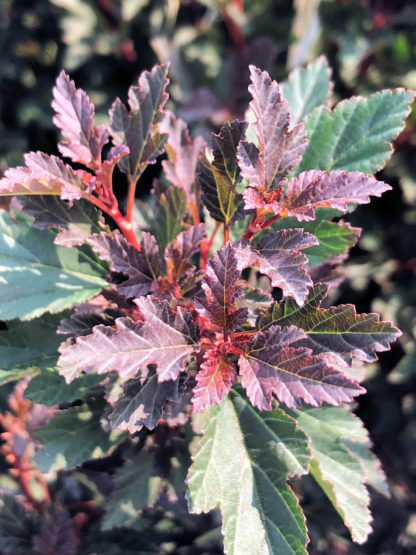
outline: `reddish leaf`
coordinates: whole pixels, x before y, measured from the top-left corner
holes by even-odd
[[[366,204],[370,202],[370,195],[380,196],[385,191],[392,188],[386,183],[379,181],[360,172],[347,172],[340,170],[328,172],[317,170],[311,170],[302,173],[289,181],[281,206],[281,212],[283,216],[295,216],[299,221],[316,219],[314,208],[320,206],[328,206],[345,211],[350,203]]]
[[[67,510],[63,508],[58,508],[55,512],[44,520],[39,533],[34,536],[33,541],[33,546],[35,550],[43,555],[77,555],[80,541],[75,532],[73,522]]]
[[[117,285],[117,288],[120,293],[129,298],[133,298],[145,295],[150,292],[152,283],[157,277],[160,271],[160,262],[158,245],[155,238],[147,232],[143,232],[141,243],[141,251],[139,251],[124,238],[117,230],[112,236],[107,233],[95,234],[87,240],[95,251],[96,251],[102,259],[110,261],[112,270],[127,275],[129,279]]]
[[[227,225],[231,223],[235,216],[242,199],[241,195],[236,193],[236,185],[241,181],[240,172],[237,162],[237,148],[245,132],[247,124],[234,120],[231,124],[227,122],[222,127],[218,135],[212,134],[213,157],[212,161],[205,155],[201,156],[197,166],[197,180],[203,192],[202,199],[210,214],[214,219]]]
[[[216,252],[210,261],[207,266],[206,273],[202,286],[205,294],[205,298],[197,298],[198,302],[204,307],[203,313],[213,322],[222,328],[226,332],[231,332],[242,325],[247,319],[248,312],[247,308],[237,308],[236,304],[238,299],[244,294],[243,288],[236,284],[241,272],[238,267],[235,248],[228,242]]]
[[[123,387],[123,395],[116,401],[113,412],[109,416],[113,428],[127,429],[131,434],[141,430],[143,426],[152,431],[156,426],[163,413],[163,406],[169,400],[173,402],[179,402],[179,379],[171,381],[158,382],[157,373],[153,372],[148,375],[146,379],[138,378],[133,379],[126,382]]]
[[[166,87],[169,82],[167,78],[168,63],[160,66],[156,66],[149,72],[145,71],[139,76],[138,86],[130,87],[128,95],[129,111],[119,98],[114,102],[110,111],[111,123],[111,130],[113,141],[116,145],[126,145],[131,153],[119,162],[119,168],[134,179],[140,176],[145,167],[149,164],[155,163],[157,156],[163,152],[163,147],[168,135],[160,133],[156,124],[160,123],[164,115],[163,109],[168,97],[165,91]]]
[[[302,400],[314,406],[318,406],[325,402],[335,405],[351,401],[353,397],[364,392],[364,389],[327,365],[326,360],[317,356],[311,355],[311,350],[303,347],[297,348],[289,347],[292,343],[297,342],[306,336],[301,329],[294,326],[283,328],[279,326],[273,326],[263,332],[257,333],[243,355],[239,359],[240,374],[243,385],[252,404],[261,410],[272,410],[273,394],[277,397],[278,401],[285,404],[289,407],[297,407]]]
[[[300,307],[291,299],[286,299],[282,304],[275,303],[259,318],[257,324],[258,328],[263,330],[272,325],[288,326],[295,325],[304,330],[306,336],[295,345],[311,348],[315,354],[330,352],[336,353],[349,363],[354,356],[360,360],[370,362],[376,360],[376,352],[388,350],[391,342],[401,335],[400,331],[388,322],[379,321],[379,315],[374,313],[366,314],[357,314],[354,305],[342,305],[327,309],[321,308],[321,304],[326,295],[328,287],[322,284],[318,284],[311,289],[304,305]]]
[[[197,329],[189,312],[179,306],[175,313],[166,301],[160,302],[153,298],[149,297],[135,300],[144,318],[144,322],[134,322],[128,317],[115,320],[116,328],[101,325],[94,327],[92,334],[84,337],[78,337],[73,345],[60,349],[61,355],[58,361],[60,372],[70,383],[82,370],[89,371],[95,368],[99,374],[116,370],[122,378],[132,377],[141,369],[144,376],[147,372],[146,368],[148,364],[157,364],[158,381],[175,380],[184,367],[186,359],[197,347]]]
[[[80,199],[84,190],[87,189],[87,185],[74,171],[70,166],[66,164],[59,158],[52,155],[48,155],[38,151],[28,153],[24,156],[26,165],[8,169],[0,181],[0,195],[57,195],[66,200]],[[87,175],[92,178],[91,174]]]
[[[199,136],[192,140],[189,135],[187,124],[181,119],[176,119],[174,115],[169,113],[161,125],[161,131],[168,134],[168,139],[165,145],[165,149],[168,156],[168,160],[163,160],[162,165],[167,178],[172,184],[184,190],[188,200],[196,201],[195,194],[195,172],[199,153],[206,144],[204,139]]]
[[[170,268],[173,279],[177,280],[194,266],[190,265],[190,260],[193,255],[198,252],[200,243],[204,239],[206,230],[206,224],[200,224],[196,226],[192,226],[187,230],[180,233],[176,238],[176,239],[168,244],[165,250],[165,257],[168,268]]]
[[[129,148],[124,145],[119,145],[111,148],[107,155],[106,160],[104,160],[99,170],[96,171],[96,187],[102,186],[110,191],[113,189],[113,184],[112,180],[113,176],[113,172],[116,165],[121,159],[129,154]]]
[[[220,403],[223,397],[228,393],[235,382],[237,374],[235,366],[226,355],[224,348],[220,348],[214,347],[206,352],[204,356],[204,363],[200,366],[200,370],[196,375],[196,385],[194,389],[192,400],[194,411],[197,412],[209,407],[214,403]]]
[[[65,140],[58,144],[61,154],[70,158],[75,162],[79,162],[88,166],[93,167],[100,164],[102,147],[108,142],[109,134],[107,129],[104,125],[94,126],[94,107],[84,90],[76,88],[74,83],[63,70],[58,77],[53,92],[52,108],[57,112],[53,119],[54,124],[60,129]]]
[[[260,241],[258,246],[254,247],[249,241],[243,240],[236,244],[237,252],[238,266],[240,270],[248,266],[259,266],[259,271],[270,277],[272,286],[281,288],[284,296],[293,296],[299,303],[303,302],[308,292],[308,286],[313,285],[304,267],[308,260],[306,255],[298,251],[303,248],[318,244],[318,242],[314,236],[305,232],[300,228],[294,229],[285,229],[265,235]]]
[[[275,190],[297,163],[301,160],[301,156],[307,145],[306,133],[303,124],[296,125],[293,129],[289,131],[290,115],[288,102],[281,98],[280,86],[275,82],[271,80],[267,72],[262,72],[254,66],[250,66],[251,82],[249,89],[253,99],[250,106],[257,120],[253,126],[257,136],[259,145],[258,147],[251,143],[242,142],[238,150],[238,157],[242,176],[248,179],[251,187],[258,187],[262,190],[267,191]]]

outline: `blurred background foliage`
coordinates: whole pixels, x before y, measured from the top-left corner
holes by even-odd
[[[290,69],[326,54],[333,71],[333,103],[356,94],[368,94],[382,88],[403,86],[416,89],[416,6],[414,0],[83,0],[0,0],[0,171],[21,163],[24,152],[34,149],[56,154],[57,133],[52,123],[51,90],[61,68],[66,69],[79,87],[85,88],[96,106],[98,120],[105,118],[115,96],[126,97],[127,89],[143,70],[168,59],[171,63],[171,107],[190,123],[194,133],[207,135],[225,120],[243,115],[247,105],[248,63],[252,63],[270,71],[277,80],[285,79]],[[400,341],[369,368],[365,384],[369,393],[358,400],[356,412],[365,422],[388,478],[391,494],[390,500],[374,492],[372,506],[375,530],[365,546],[352,545],[338,516],[309,480],[293,485],[301,493],[310,528],[310,553],[369,554],[412,554],[416,549],[416,137],[416,114],[414,110],[396,144],[396,153],[377,177],[393,185],[393,190],[349,216],[351,223],[365,230],[346,267],[347,278],[334,295],[337,303],[355,303],[358,312],[380,311],[384,319],[392,320],[404,331]],[[166,516],[171,509],[167,498],[163,507],[145,514],[129,532],[91,532],[91,553],[135,553],[145,545],[136,538],[151,538],[151,553],[220,553],[217,517],[187,517],[184,507],[176,508],[175,518]],[[86,476],[99,470],[86,468],[82,479],[72,472],[58,477],[63,491],[73,491],[75,482],[82,496],[91,485]],[[148,175],[150,187],[154,169]],[[117,466],[116,458],[107,464]]]

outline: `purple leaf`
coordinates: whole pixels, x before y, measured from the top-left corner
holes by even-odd
[[[87,185],[71,167],[63,162],[60,158],[37,151],[28,153],[24,157],[26,165],[8,169],[0,181],[0,195],[57,195],[66,200],[80,199],[82,195],[83,191],[87,189]],[[84,172],[82,176],[92,178],[93,176]]]
[[[150,372],[146,379],[137,378],[127,381],[123,387],[123,395],[116,401],[113,412],[109,416],[113,428],[118,428],[123,430],[127,429],[131,434],[141,430],[143,426],[152,431],[156,426],[163,413],[163,407],[168,400],[175,402],[179,402],[179,378],[174,381],[171,380],[162,382],[158,382],[157,376],[156,372]]]
[[[102,186],[111,192],[113,188],[113,172],[116,165],[122,158],[128,155],[130,151],[128,147],[124,145],[119,145],[111,148],[101,166],[96,172],[96,186]]]
[[[62,334],[69,334],[73,336],[90,335],[92,332],[94,327],[98,325],[106,325],[108,326],[114,323],[114,319],[109,315],[105,313],[85,312],[84,313],[74,314],[68,318],[62,319],[57,330],[57,333]]]
[[[94,250],[104,260],[110,261],[111,265],[111,270],[127,275],[129,279],[117,285],[118,291],[126,297],[133,298],[145,295],[150,292],[152,283],[157,277],[160,271],[160,264],[159,251],[156,239],[149,233],[143,231],[141,243],[141,251],[139,251],[124,238],[117,230],[112,236],[107,233],[95,234],[87,240]]]
[[[33,538],[33,548],[38,552],[47,555],[76,555],[79,551],[80,541],[76,534],[73,522],[67,509],[58,507],[53,514],[43,519],[40,531]]]
[[[197,412],[209,407],[214,403],[220,403],[223,397],[228,393],[235,382],[237,376],[236,367],[227,356],[224,348],[213,347],[204,354],[204,363],[200,366],[200,370],[196,375],[196,384],[193,391],[192,403],[194,411]]]
[[[352,172],[348,173],[342,170],[327,172],[316,170],[311,170],[302,173],[289,181],[281,206],[281,212],[283,216],[295,216],[299,221],[316,219],[314,208],[320,206],[327,206],[346,211],[349,203],[365,204],[370,202],[370,195],[379,196],[391,187],[383,182],[359,172]]]
[[[139,76],[138,86],[130,87],[128,95],[129,111],[119,98],[114,102],[110,111],[111,125],[111,134],[116,145],[126,145],[130,151],[129,155],[120,160],[119,169],[135,180],[139,177],[147,165],[155,163],[157,156],[163,152],[163,148],[168,135],[160,133],[158,124],[162,121],[164,115],[163,108],[168,98],[165,90],[169,81],[167,77],[168,64],[153,67],[150,72],[145,71]]]
[[[236,185],[241,181],[240,172],[237,162],[237,148],[245,132],[247,124],[234,120],[231,124],[227,122],[222,126],[219,134],[212,134],[213,157],[212,161],[205,155],[201,156],[197,166],[197,180],[203,192],[202,199],[210,214],[217,221],[222,222],[227,226],[231,223],[235,216],[242,199],[241,195],[236,193]]]
[[[300,160],[301,156],[307,145],[306,133],[303,124],[296,125],[293,129],[289,131],[290,115],[288,102],[281,98],[280,86],[275,82],[271,80],[267,72],[262,72],[254,66],[250,66],[251,82],[249,89],[253,99],[250,106],[257,120],[253,125],[258,140],[259,146],[242,141],[238,150],[238,157],[242,176],[248,179],[251,187],[257,187],[264,191],[271,191],[277,189],[287,175]]]
[[[53,119],[54,124],[60,129],[65,140],[57,144],[62,155],[71,158],[74,162],[78,162],[90,167],[99,166],[101,161],[101,152],[104,145],[108,142],[109,134],[107,128],[101,125],[94,127],[94,107],[85,91],[76,88],[74,83],[63,70],[58,77],[53,92],[52,108],[57,112]]]
[[[144,318],[144,322],[134,322],[129,317],[119,318],[115,321],[116,328],[101,325],[94,327],[91,335],[77,338],[75,343],[60,350],[61,355],[58,361],[60,372],[69,383],[82,371],[96,370],[100,374],[115,370],[122,378],[133,377],[142,368],[142,375],[146,376],[148,364],[157,364],[158,381],[176,380],[190,354],[197,349],[197,326],[193,323],[191,314],[180,306],[175,313],[166,301],[160,302],[154,298],[147,297],[135,300]]]
[[[165,257],[168,268],[170,271],[174,280],[177,280],[188,271],[195,267],[189,262],[192,256],[199,251],[199,246],[202,240],[204,239],[206,230],[206,224],[200,224],[196,226],[192,226],[187,230],[179,233],[175,240],[169,243],[165,250]]]
[[[311,348],[314,354],[332,352],[340,356],[349,363],[353,357],[366,362],[371,362],[377,359],[375,352],[388,350],[391,342],[401,335],[400,331],[388,322],[379,321],[379,315],[374,313],[366,314],[357,314],[354,305],[342,305],[327,309],[321,308],[321,304],[326,295],[328,287],[322,284],[316,284],[310,291],[304,305],[300,307],[291,299],[286,299],[282,304],[275,303],[258,319],[257,327],[263,330],[270,326],[278,325],[283,326],[296,326],[303,329],[306,336],[294,345]]]
[[[272,286],[281,288],[284,296],[293,296],[301,304],[304,300],[308,292],[308,286],[313,285],[304,267],[308,260],[306,255],[298,251],[303,248],[318,244],[316,238],[311,234],[305,232],[301,228],[285,229],[265,235],[260,241],[258,246],[254,247],[249,241],[243,240],[236,244],[239,271],[248,266],[259,266],[259,271],[270,277]]]
[[[289,345],[306,337],[302,330],[294,326],[283,328],[279,326],[272,326],[265,331],[255,334],[251,343],[246,348],[244,355],[240,356],[239,364],[242,383],[252,404],[261,410],[272,410],[273,394],[277,397],[278,401],[292,408],[299,407],[301,400],[314,406],[319,406],[324,402],[336,405],[350,401],[365,390],[335,370],[328,366],[325,359],[311,355],[311,350],[303,347],[294,348]]]
[[[168,156],[168,160],[163,160],[162,165],[167,178],[173,185],[182,189],[185,191],[188,201],[196,202],[195,193],[195,175],[197,162],[199,153],[206,144],[204,139],[199,136],[192,140],[189,135],[187,124],[182,119],[176,119],[174,115],[169,112],[164,120],[161,124],[161,132],[169,134],[165,147]]]
[[[228,242],[216,252],[208,264],[202,286],[205,294],[205,298],[197,298],[197,300],[203,308],[203,315],[207,317],[226,332],[228,333],[233,331],[239,327],[246,321],[248,313],[247,308],[237,308],[236,304],[238,300],[244,293],[242,286],[236,284],[241,272],[238,267],[235,248]]]

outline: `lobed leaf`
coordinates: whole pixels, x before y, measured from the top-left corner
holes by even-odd
[[[245,348],[244,354],[240,356],[239,362],[241,381],[252,404],[261,410],[268,410],[272,408],[273,394],[282,403],[289,407],[298,407],[301,401],[317,406],[325,402],[335,405],[350,401],[365,390],[328,365],[325,359],[312,355],[311,350],[303,347],[295,348],[290,345],[297,343],[306,336],[302,330],[293,326],[282,328],[278,326],[272,326],[265,331],[255,334],[252,340]]]
[[[29,219],[18,212],[14,220],[4,212],[0,214],[0,269],[2,286],[0,296],[0,319],[7,320],[18,318],[25,320],[37,317],[48,311],[54,313],[95,296],[108,285],[104,278],[107,272],[105,265],[96,259],[90,248],[86,245],[69,249],[54,245],[55,233],[49,230],[40,230],[33,228]]]
[[[272,287],[281,287],[284,296],[292,296],[301,304],[307,295],[308,287],[313,284],[304,267],[308,258],[298,250],[319,243],[314,236],[299,229],[284,229],[270,234],[264,235],[261,239],[258,246],[254,247],[248,240],[242,240],[236,244],[236,254],[240,271],[246,266],[258,266],[260,272],[267,275],[271,280]]]
[[[197,197],[195,187],[195,176],[198,157],[205,144],[203,137],[199,136],[191,140],[186,122],[181,119],[177,119],[170,111],[161,124],[161,131],[167,134],[168,138],[165,147],[166,152],[168,156],[168,160],[162,161],[162,166],[168,180],[176,187],[182,189],[185,193],[188,201],[197,202]]]
[[[119,168],[133,180],[137,179],[147,165],[155,163],[157,156],[163,152],[163,147],[167,139],[167,134],[161,134],[157,128],[157,124],[161,122],[164,114],[163,109],[168,97],[165,90],[169,81],[167,77],[168,64],[153,67],[150,72],[145,71],[140,75],[137,86],[130,87],[128,94],[129,111],[119,98],[114,102],[110,111],[111,125],[111,131],[113,142],[117,145],[124,145],[129,148],[130,154],[119,161]]]
[[[52,107],[56,114],[53,119],[54,124],[60,129],[64,138],[58,145],[61,154],[87,166],[93,167],[100,164],[102,147],[108,142],[109,132],[105,125],[94,126],[94,107],[85,91],[76,88],[74,83],[63,70],[58,77],[53,92]]]
[[[106,159],[102,163],[100,167],[96,172],[96,179],[95,184],[98,191],[102,186],[104,189],[104,191],[113,191],[113,174],[115,167],[120,161],[123,158],[129,154],[129,148],[125,145],[119,145],[111,148],[107,155]]]
[[[63,162],[60,158],[37,151],[38,152],[30,152],[24,155],[26,165],[8,169],[0,181],[0,196],[21,195],[56,195],[65,200],[71,200],[80,199],[85,189],[86,191],[88,184],[88,179],[92,179],[92,175],[84,172],[85,181],[68,165]]]
[[[163,252],[168,244],[175,239],[180,232],[184,230],[183,220],[186,210],[186,194],[182,189],[175,187],[169,187],[166,191],[157,195],[155,210],[155,220],[151,226],[151,230],[157,239],[161,252]]]
[[[327,104],[328,97],[332,90],[332,84],[330,80],[331,72],[325,57],[321,56],[315,61],[311,63],[305,68],[297,68],[290,73],[288,79],[281,84],[281,89],[282,97],[288,100],[290,108],[291,120],[292,124],[299,122],[316,107]]]
[[[104,232],[92,236],[88,240],[94,251],[98,253],[101,259],[110,261],[112,271],[121,272],[129,278],[116,286],[120,293],[129,298],[138,297],[146,294],[150,292],[152,283],[157,277],[160,271],[160,262],[158,245],[155,238],[147,232],[143,232],[140,244],[141,250],[139,251],[132,245],[116,230],[112,235]]]
[[[379,196],[384,192],[391,189],[389,185],[359,172],[353,172],[347,173],[341,170],[332,171],[327,173],[317,170],[309,170],[290,180],[280,208],[282,216],[295,216],[299,221],[316,219],[315,208],[319,206],[329,206],[346,212],[349,203],[365,204],[370,202],[370,195]]]
[[[205,154],[199,159],[197,167],[197,181],[202,190],[202,199],[212,218],[229,226],[235,216],[242,199],[241,195],[237,193],[236,186],[241,180],[239,168],[237,164],[237,148],[245,133],[247,127],[246,123],[235,120],[231,123],[226,122],[222,127],[219,134],[212,134],[212,161]]]
[[[0,550],[3,555],[27,555],[33,553],[32,548],[32,537],[36,530],[36,522],[38,518],[34,516],[30,517],[23,505],[13,496],[0,493]]]
[[[249,405],[245,399],[236,393],[232,393],[231,397],[224,399],[221,404],[211,406],[201,442],[196,449],[188,475],[188,491],[187,495],[190,511],[195,513],[206,512],[218,506],[221,511],[225,550],[229,555],[250,555],[254,553],[306,554],[305,546],[307,539],[304,517],[292,491],[285,483],[285,477],[306,473],[309,457],[307,439],[296,427],[295,422],[278,409],[268,413],[259,413]]]
[[[198,303],[203,307],[202,313],[214,323],[219,326],[227,333],[232,332],[243,324],[247,320],[248,310],[245,308],[237,308],[237,300],[242,297],[244,292],[242,286],[236,284],[240,276],[241,270],[239,270],[236,255],[237,251],[228,241],[215,253],[208,264],[202,286],[205,296],[197,298]]]
[[[327,309],[321,308],[321,304],[327,293],[328,287],[322,284],[318,284],[309,290],[309,294],[303,306],[299,306],[291,299],[287,299],[281,304],[275,303],[258,319],[257,327],[262,330],[267,329],[270,325],[290,326],[294,325],[304,330],[306,338],[299,341],[295,346],[304,346],[312,349],[315,354],[330,352],[336,353],[348,362],[354,357],[367,362],[377,360],[376,352],[388,350],[391,342],[401,335],[400,331],[388,322],[379,321],[379,315],[374,313],[366,314],[357,314],[354,305],[342,305]]]
[[[191,257],[199,251],[199,246],[206,234],[206,224],[198,224],[200,225],[190,227],[189,229],[178,234],[174,240],[168,244],[165,250],[165,258],[167,266],[174,280],[178,280],[183,275],[191,269],[195,267],[190,262]]]
[[[75,530],[74,524],[67,509],[58,507],[54,512],[43,520],[40,532],[33,537],[33,546],[36,551],[42,554],[67,555],[72,555],[76,553],[81,542]]]
[[[289,131],[290,115],[288,101],[281,98],[280,86],[275,82],[271,80],[267,72],[262,71],[250,65],[251,83],[249,91],[253,99],[250,104],[250,108],[254,113],[256,121],[253,125],[259,143],[258,147],[251,143],[241,142],[238,151],[238,159],[242,177],[247,178],[251,187],[258,187],[262,190],[269,191],[276,190],[287,175],[301,159],[302,154],[307,145],[306,133],[302,122]]]
[[[309,144],[297,169],[297,174],[306,170],[318,169],[328,171],[339,169],[347,171],[360,171],[368,174],[372,174],[381,169],[393,153],[391,143],[403,129],[404,121],[409,112],[409,107],[415,92],[402,89],[380,91],[367,98],[355,97],[340,102],[333,111],[323,106],[314,110],[305,120],[305,124],[308,135]]]
[[[134,322],[128,317],[115,319],[116,329],[101,325],[94,327],[91,335],[77,338],[76,343],[66,348],[61,349],[61,355],[58,362],[60,373],[66,377],[68,383],[83,370],[96,369],[99,374],[115,370],[123,378],[134,376],[141,368],[145,369],[148,364],[157,364],[158,381],[175,380],[184,368],[184,364],[189,355],[196,349],[197,330],[190,313],[179,307],[175,313],[166,301],[160,302],[153,298],[148,297],[135,300],[145,320],[144,322]],[[144,370],[141,375],[147,375]]]

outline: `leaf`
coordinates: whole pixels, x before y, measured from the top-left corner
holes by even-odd
[[[296,346],[305,346],[312,349],[315,354],[333,352],[339,355],[348,362],[354,357],[367,362],[378,360],[375,353],[390,349],[389,344],[402,334],[388,322],[379,321],[379,315],[374,313],[366,314],[357,314],[354,305],[342,305],[327,309],[321,308],[321,304],[327,293],[328,287],[322,284],[318,284],[310,290],[304,305],[300,307],[290,298],[280,304],[274,303],[259,319],[257,325],[262,331],[271,325],[289,326],[294,325],[303,329],[308,338],[300,341]]]
[[[41,368],[46,368],[55,364],[58,356],[58,348],[62,340],[56,333],[57,328],[61,319],[67,315],[67,311],[56,315],[46,314],[29,322],[23,322],[19,320],[12,320],[7,323],[7,330],[0,330],[0,364],[2,369],[6,371],[5,378],[9,372],[12,376],[15,370],[36,367]]]
[[[104,264],[97,260],[88,246],[76,247],[69,249],[54,245],[55,233],[49,230],[38,230],[34,228],[28,218],[18,213],[14,221],[7,213],[0,213],[0,271],[1,275],[0,302],[0,319],[7,320],[18,318],[25,320],[37,317],[48,311],[54,313],[95,296],[108,285],[104,278],[107,271]]]
[[[227,122],[223,125],[218,135],[212,133],[212,162],[206,155],[202,155],[197,166],[197,181],[202,190],[202,199],[212,218],[229,226],[235,216],[242,198],[236,191],[236,184],[241,181],[240,172],[237,162],[237,148],[245,133],[247,127],[246,123],[234,120],[231,124]]]
[[[313,235],[306,233],[301,229],[285,229],[263,236],[260,240],[259,244],[256,248],[248,240],[243,240],[236,244],[238,265],[240,270],[248,266],[258,266],[260,272],[267,275],[271,280],[272,287],[281,287],[284,296],[293,296],[301,304],[307,295],[308,286],[313,284],[303,267],[307,262],[307,257],[298,250],[317,244],[317,241]]]
[[[179,379],[160,382],[158,381],[156,372],[151,372],[144,380],[140,378],[131,379],[124,384],[123,389],[123,395],[118,399],[114,405],[114,409],[109,418],[113,428],[126,429],[131,433],[139,431],[145,426],[148,430],[153,430],[156,426],[163,413],[163,406],[169,400],[175,402],[179,402]]]
[[[251,407],[243,397],[233,393],[230,398],[224,399],[221,404],[211,407],[202,439],[193,456],[193,462],[188,474],[188,491],[187,495],[190,511],[194,513],[207,512],[219,505],[223,519],[222,528],[226,553],[230,555],[250,555],[255,553],[306,554],[305,546],[307,538],[303,514],[292,491],[284,482],[286,477],[306,473],[309,456],[306,437],[296,428],[295,422],[278,409],[268,413],[260,413]]]
[[[120,160],[129,154],[129,148],[125,145],[119,145],[111,148],[107,155],[106,160],[103,161],[101,166],[96,172],[96,181],[95,183],[97,188],[104,187],[104,190],[109,191],[113,191],[113,174],[115,167]]]
[[[111,443],[108,435],[102,428],[100,422],[101,412],[85,406],[58,411],[46,426],[30,432],[32,437],[41,443],[43,447],[34,455],[34,461],[42,472],[48,472],[53,468],[72,468],[89,459],[101,456],[106,453]]]
[[[150,291],[152,282],[156,279],[160,271],[160,262],[158,245],[155,238],[147,232],[143,232],[140,244],[141,250],[139,251],[132,245],[116,230],[112,235],[104,232],[98,235],[94,235],[87,240],[97,254],[104,260],[110,261],[111,265],[111,270],[125,274],[129,279],[117,285],[118,291],[128,298],[138,297],[146,294]]]
[[[262,72],[254,66],[250,66],[251,80],[249,91],[253,99],[249,106],[255,115],[256,121],[253,125],[259,144],[258,148],[253,143],[241,142],[238,151],[238,158],[242,176],[247,178],[251,187],[258,187],[262,190],[269,191],[276,190],[287,175],[300,160],[303,152],[307,145],[306,133],[302,123],[289,130],[290,115],[288,101],[281,98],[280,87],[276,82],[271,80],[267,72]]]
[[[403,123],[409,112],[409,106],[414,95],[414,91],[406,91],[402,89],[380,91],[367,98],[355,97],[340,102],[333,111],[323,106],[314,110],[305,120],[305,124],[308,135],[309,144],[297,169],[297,174],[306,170],[318,169],[328,171],[338,169],[349,171],[360,171],[368,174],[372,174],[381,169],[390,157],[392,152],[392,143],[403,128]]]
[[[153,298],[148,297],[135,300],[146,322],[134,322],[128,317],[115,319],[116,328],[100,325],[95,327],[91,335],[77,338],[75,344],[61,350],[61,355],[58,362],[60,373],[66,377],[68,383],[83,370],[96,369],[99,374],[115,370],[123,378],[134,376],[138,371],[153,363],[157,365],[158,381],[175,380],[184,368],[184,364],[190,353],[196,349],[197,329],[189,312],[180,307],[174,312],[166,301],[160,302]]]
[[[64,138],[58,145],[61,154],[87,166],[93,167],[101,162],[101,152],[104,145],[108,142],[109,134],[105,125],[94,126],[94,107],[85,91],[76,88],[75,84],[65,72],[61,71],[53,91],[52,107],[56,114],[53,119],[53,123],[60,129]]]
[[[66,384],[65,379],[58,373],[57,369],[50,368],[44,370],[39,374],[32,378],[24,392],[24,396],[36,403],[40,403],[49,406],[57,405],[65,401],[70,402],[74,401],[83,397],[89,392],[91,388],[96,387],[99,383],[103,381],[103,377],[94,374],[88,375],[82,375],[70,384]]]
[[[196,226],[192,226],[187,230],[180,233],[175,239],[167,245],[165,252],[165,258],[168,269],[171,273],[174,280],[178,280],[183,275],[191,269],[195,267],[190,262],[191,257],[199,251],[199,246],[206,234],[206,224],[200,224]]]
[[[327,103],[328,97],[332,89],[332,84],[330,81],[331,71],[325,57],[321,56],[317,60],[310,64],[305,69],[297,68],[289,74],[287,81],[281,84],[281,90],[283,98],[287,99],[290,107],[291,119],[292,124],[303,120],[304,116],[310,113],[314,108]]]
[[[237,377],[236,367],[227,356],[225,348],[215,347],[206,351],[203,364],[201,364],[200,369],[196,375],[196,384],[193,391],[192,403],[195,413],[209,407],[214,403],[220,404],[224,396],[228,394],[235,382]]]
[[[87,335],[91,334],[94,327],[101,324],[106,325],[112,325],[115,319],[106,313],[86,312],[73,313],[70,317],[62,319],[58,328],[57,334],[68,334],[75,336]]]
[[[199,136],[191,140],[186,122],[177,118],[169,111],[161,125],[161,132],[169,134],[165,147],[168,159],[161,162],[167,178],[175,187],[179,188],[185,192],[187,200],[196,202],[195,179],[196,167],[199,154],[205,144],[203,137]]]
[[[158,241],[161,252],[164,252],[166,245],[174,240],[177,236],[184,228],[182,221],[186,210],[186,196],[184,190],[174,187],[169,187],[164,193],[160,193],[157,199],[156,204],[155,224],[151,229]]]
[[[325,359],[312,355],[311,350],[303,347],[295,348],[289,345],[295,344],[305,336],[302,330],[293,326],[282,328],[278,326],[272,326],[265,331],[255,334],[250,344],[245,347],[245,352],[239,359],[241,382],[252,404],[261,410],[268,410],[272,408],[273,394],[277,397],[278,401],[289,407],[298,407],[302,401],[318,407],[324,402],[336,405],[350,401],[365,390],[329,366]]]
[[[80,541],[75,532],[74,525],[67,508],[57,508],[48,518],[43,520],[42,526],[40,532],[33,538],[33,546],[36,551],[44,555],[77,555]]]
[[[347,173],[341,170],[332,171],[328,173],[316,170],[312,170],[300,174],[289,181],[281,206],[281,216],[295,216],[299,221],[315,219],[315,213],[314,208],[320,206],[329,206],[346,212],[349,203],[365,204],[370,202],[370,195],[379,196],[384,192],[391,189],[389,185],[359,172],[353,172]]]
[[[226,332],[231,332],[238,328],[246,321],[248,313],[247,308],[237,308],[236,304],[239,298],[241,298],[244,292],[243,287],[236,284],[241,272],[238,268],[235,248],[228,241],[214,254],[207,266],[205,275],[202,285],[205,294],[205,298],[198,297],[197,300],[202,307],[203,314]]]
[[[304,407],[300,410],[287,411],[297,420],[299,426],[311,439],[310,447],[313,457],[310,470],[315,479],[325,492],[351,532],[353,540],[359,543],[364,543],[371,530],[370,523],[372,519],[369,509],[370,498],[365,484],[366,476],[358,458],[344,444],[344,440],[364,446],[368,441],[368,436],[359,419],[352,414],[344,407],[331,407],[325,406],[318,409]]]
[[[165,90],[169,82],[167,78],[168,64],[153,67],[150,72],[145,71],[141,73],[137,86],[130,87],[128,94],[129,112],[119,98],[114,102],[110,111],[112,137],[115,145],[126,145],[130,151],[129,155],[120,160],[118,167],[132,179],[137,179],[147,165],[155,163],[157,156],[163,152],[163,148],[168,136],[159,132],[156,126],[160,123],[164,115],[163,108],[167,100],[168,96]]]
[[[0,181],[0,196],[21,195],[56,195],[65,200],[71,200],[80,199],[83,192],[88,188],[88,182],[84,181],[71,167],[63,162],[60,158],[37,151],[38,152],[30,152],[24,155],[26,165],[8,169]],[[92,175],[85,172],[83,176],[92,178]]]
[[[148,450],[142,449],[139,454],[132,459],[126,462],[121,468],[116,471],[115,478],[115,487],[112,498],[106,507],[106,511],[102,523],[102,528],[105,530],[120,526],[124,527],[130,525],[138,516],[140,511],[144,508],[153,505],[157,500],[164,486],[165,481],[160,476],[156,474],[151,456]]]
[[[36,518],[30,518],[22,504],[14,497],[0,493],[0,552],[4,555],[30,555],[33,553],[32,548],[32,537],[36,529]]]
[[[24,213],[34,218],[33,225],[39,229],[45,229],[49,227],[60,229],[62,231],[57,234],[54,240],[55,244],[69,247],[78,246],[84,243],[89,235],[100,232],[104,227],[104,223],[100,212],[92,204],[85,200],[81,199],[71,204],[61,200],[55,196],[26,196],[19,198],[19,205]]]

